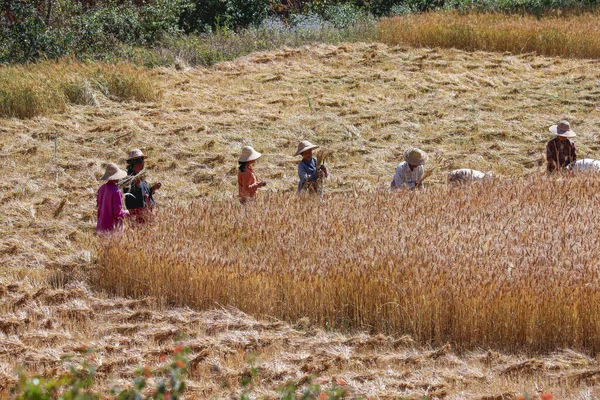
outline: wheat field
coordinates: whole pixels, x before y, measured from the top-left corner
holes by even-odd
[[[459,349],[491,348],[512,351],[548,352],[558,348],[571,348],[596,353],[600,348],[597,277],[600,272],[595,210],[600,198],[598,180],[588,178],[546,180],[475,185],[467,189],[450,187],[431,188],[424,193],[337,195],[322,201],[285,196],[272,196],[245,208],[236,203],[200,201],[161,212],[154,227],[102,244],[99,252],[97,285],[106,291],[129,297],[155,296],[164,303],[209,310],[218,305],[235,307],[251,315],[271,316],[292,322],[306,317],[321,326],[343,331],[355,329],[387,334],[408,334],[420,344],[442,345],[450,341]]]
[[[444,197],[455,208],[484,198],[473,223],[485,230],[485,203],[495,210],[497,223],[508,231],[505,241],[514,244],[511,232],[528,237],[542,225],[544,209],[559,215],[565,211],[551,199],[561,184],[543,177],[543,155],[549,125],[568,118],[577,134],[578,157],[598,157],[598,61],[500,53],[490,53],[358,43],[335,46],[321,45],[254,54],[207,69],[157,69],[148,72],[163,96],[150,102],[120,101],[97,92],[97,105],[66,105],[63,112],[26,119],[3,119],[0,124],[0,166],[5,175],[0,182],[0,262],[3,278],[0,381],[4,390],[14,378],[13,366],[25,364],[30,371],[53,375],[64,367],[59,358],[85,342],[98,350],[98,364],[107,369],[98,385],[125,380],[139,364],[157,362],[156,355],[174,346],[183,331],[199,367],[189,376],[194,397],[221,398],[239,394],[238,379],[258,353],[263,376],[257,393],[274,396],[273,388],[288,381],[305,382],[312,377],[327,384],[343,378],[355,396],[466,398],[508,398],[522,392],[552,391],[560,398],[591,398],[600,367],[590,352],[598,347],[591,327],[581,331],[583,320],[573,320],[566,330],[553,331],[554,325],[528,327],[549,340],[527,343],[527,334],[507,324],[495,335],[500,348],[487,350],[484,337],[446,324],[460,339],[445,346],[446,331],[415,335],[418,329],[402,331],[367,321],[371,313],[347,311],[364,333],[344,328],[329,308],[307,320],[297,320],[300,301],[293,312],[272,320],[273,310],[261,310],[253,317],[236,310],[202,311],[185,308],[184,298],[142,292],[143,284],[109,288],[111,292],[146,297],[140,300],[108,296],[100,290],[98,242],[93,234],[95,223],[94,197],[105,162],[124,163],[126,151],[137,146],[147,153],[151,182],[162,181],[157,211],[164,222],[192,214],[231,222],[240,211],[236,201],[236,159],[241,148],[249,143],[265,155],[255,167],[258,177],[270,180],[257,207],[238,222],[247,225],[251,213],[269,212],[267,217],[283,226],[295,227],[282,212],[283,206],[300,213],[309,207],[320,210],[311,224],[336,225],[335,213],[346,215],[357,228],[362,220],[349,218],[361,206],[380,222],[384,216],[373,211],[379,205],[394,219],[403,215],[401,205],[409,203],[419,215],[434,210],[418,208],[426,205],[444,208]],[[531,275],[518,275],[520,260],[543,265],[546,260],[561,260],[558,249],[570,249],[576,256],[567,260],[584,267],[584,275],[568,274],[566,282],[576,284],[593,275],[593,224],[570,224],[568,219],[555,226],[571,234],[548,254],[529,237],[529,247],[513,246],[505,259],[515,264],[513,279],[532,286],[531,303],[540,296],[549,304],[538,314],[556,324],[570,311],[566,308],[547,315],[554,300]],[[328,161],[331,176],[325,184],[326,204],[309,205],[295,200],[297,141],[307,139],[333,151]],[[435,168],[423,194],[393,196],[383,195],[406,146],[419,145],[431,155],[428,168]],[[426,238],[436,249],[426,248],[424,261],[440,263],[440,255],[454,256],[457,263],[469,256],[484,257],[458,248],[473,232],[460,230],[460,216],[446,208],[455,233],[464,238],[453,242],[435,221],[418,220],[440,235]],[[460,166],[494,171],[499,182],[491,188],[460,191],[445,186],[447,172]],[[570,181],[573,222],[593,221],[596,181]],[[311,260],[343,260],[348,256],[321,246]],[[425,309],[419,320],[423,327],[448,310]],[[463,316],[474,325],[494,323],[491,315],[480,321],[465,310]],[[518,210],[531,226],[502,214],[506,210]],[[481,277],[507,276],[508,264]],[[505,250],[491,240],[487,250],[494,257]],[[519,209],[517,192],[529,199],[529,208]],[[261,282],[238,286],[254,295]],[[594,300],[592,287],[580,291],[583,299]],[[385,220],[395,231],[384,233],[385,244],[400,227]],[[368,242],[368,237],[353,235],[353,245]],[[550,287],[572,298],[566,287],[556,284]],[[556,269],[551,277],[564,280],[564,270]],[[436,282],[431,271],[422,276],[426,283]],[[540,243],[554,243],[554,237],[541,235]],[[344,260],[365,268],[358,258]],[[272,234],[273,225],[264,225],[264,233]],[[190,304],[202,309],[213,302]],[[449,287],[440,284],[438,297]],[[262,236],[247,237],[249,245]],[[238,250],[239,243],[222,240]],[[492,193],[506,203],[494,203]],[[279,242],[293,239],[281,234]],[[275,292],[275,281],[266,288]],[[224,261],[222,248],[216,255]]]

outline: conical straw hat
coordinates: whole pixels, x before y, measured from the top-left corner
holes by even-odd
[[[124,178],[128,175],[127,174],[126,172],[120,169],[119,169],[117,165],[113,163],[110,163],[106,165],[105,174],[98,180],[119,180]]]
[[[249,146],[245,146],[242,150],[241,156],[239,157],[238,161],[241,162],[246,162],[255,160],[259,158],[262,154],[254,150],[253,147]]]
[[[295,156],[300,154],[308,150],[317,148],[319,147],[318,145],[314,145],[308,141],[301,141],[298,145],[298,147],[296,153],[294,154]]]

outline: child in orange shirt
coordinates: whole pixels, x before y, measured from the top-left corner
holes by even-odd
[[[256,197],[256,192],[259,187],[263,187],[267,185],[266,181],[258,182],[253,170],[252,165],[262,154],[256,151],[250,146],[245,146],[242,150],[242,154],[238,160],[239,164],[238,181],[238,189],[240,201],[244,205],[248,199],[252,199]]]

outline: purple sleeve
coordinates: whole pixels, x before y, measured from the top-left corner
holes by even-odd
[[[123,204],[122,193],[119,189],[114,195],[112,201],[112,203],[113,215],[115,219],[122,219],[125,217],[126,213],[124,209],[123,208]]]

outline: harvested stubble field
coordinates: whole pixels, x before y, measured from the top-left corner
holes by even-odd
[[[77,344],[90,342],[106,372],[98,383],[106,387],[114,379],[128,378],[136,365],[157,362],[156,354],[172,347],[178,331],[206,344],[205,349],[191,346],[199,368],[189,377],[196,397],[226,397],[239,390],[238,378],[248,367],[247,359],[253,352],[259,355],[262,377],[256,393],[273,394],[272,388],[289,380],[304,383],[309,375],[328,383],[342,377],[355,394],[390,396],[429,394],[436,397],[469,398],[551,389],[561,398],[588,398],[600,367],[589,355],[597,346],[593,305],[597,251],[592,209],[597,203],[595,181],[575,180],[569,184],[573,192],[557,198],[558,183],[540,178],[548,124],[569,118],[578,134],[579,157],[596,157],[600,62],[493,53],[395,47],[378,44],[345,44],[259,53],[209,69],[149,71],[163,97],[149,103],[121,102],[97,92],[97,106],[68,106],[64,113],[24,120],[8,119],[1,121],[0,162],[4,175],[0,187],[0,260],[4,277],[1,301],[3,314],[0,361],[5,383],[13,379],[12,367],[24,363],[33,373],[58,374],[61,355],[72,353]],[[346,261],[356,268],[370,268],[386,248],[391,262],[401,260],[401,242],[394,248],[392,239],[415,240],[411,259],[403,258],[399,266],[412,274],[423,273],[423,284],[437,282],[437,299],[445,298],[446,283],[458,280],[442,267],[475,256],[483,283],[498,276],[526,285],[518,288],[541,314],[522,312],[513,318],[522,323],[531,315],[549,319],[549,326],[511,327],[510,320],[495,321],[490,314],[480,320],[465,306],[462,315],[470,328],[488,329],[498,323],[498,332],[488,337],[446,323],[444,331],[436,331],[434,325],[461,302],[438,302],[440,308],[426,307],[411,331],[420,345],[410,345],[395,326],[367,320],[371,312],[351,310],[354,320],[335,320],[335,304],[325,304],[322,316],[314,315],[310,323],[332,322],[387,332],[390,336],[325,332],[316,325],[259,322],[239,312],[168,309],[164,303],[183,304],[188,292],[191,305],[213,307],[215,299],[198,301],[180,280],[173,283],[170,298],[156,285],[158,299],[144,302],[107,298],[74,282],[91,276],[90,284],[101,284],[97,260],[113,253],[96,253],[94,196],[103,165],[110,160],[124,164],[125,152],[137,146],[148,153],[152,181],[161,181],[164,187],[157,194],[161,218],[174,224],[157,224],[152,230],[167,232],[177,227],[202,227],[203,221],[220,221],[219,229],[197,231],[187,243],[174,244],[194,255],[233,267],[244,260],[252,271],[268,264],[250,262],[256,246],[267,261],[279,258],[265,243],[285,243],[296,228],[298,243],[289,243],[293,255],[306,254],[317,274],[329,275],[318,267]],[[299,202],[292,196],[296,183],[294,150],[299,139],[309,139],[335,152],[328,161],[332,174],[326,185],[326,203]],[[432,155],[429,167],[436,167],[424,194],[392,196],[382,195],[405,148],[417,144]],[[259,177],[271,180],[259,203],[242,216],[236,204],[236,157],[245,143],[266,154],[255,167]],[[494,171],[501,181],[490,187],[461,191],[444,187],[446,172],[462,166]],[[566,307],[551,313],[557,290],[569,299],[580,299],[567,290],[589,276],[590,282],[581,289],[580,314],[573,316]],[[356,227],[370,220],[365,233],[341,242],[344,228],[335,216],[340,215]],[[141,248],[159,259],[165,247],[150,230]],[[239,286],[260,307],[261,284],[246,276],[248,284]],[[197,237],[215,244],[218,235],[223,235],[212,260]],[[482,286],[468,304],[504,304],[485,302],[486,287]],[[128,282],[130,293],[118,285],[110,289],[139,296],[141,287]],[[373,243],[367,233],[388,228],[380,243]],[[316,230],[302,223],[310,206],[319,211],[308,220]],[[128,264],[122,276],[137,270],[143,283],[145,270]],[[566,218],[544,227],[544,215]],[[487,338],[504,351],[485,352]],[[340,252],[329,244],[346,249],[351,244],[363,253]],[[497,218],[487,228],[486,205]],[[286,232],[260,221],[280,221]],[[286,303],[301,311],[302,297]],[[296,312],[278,315],[296,323]],[[414,222],[425,227],[416,242],[416,232]],[[243,229],[256,221],[255,236]],[[471,219],[467,205],[475,205],[478,213]],[[391,277],[403,270],[385,265]],[[277,296],[273,279],[265,289]],[[545,335],[528,342],[530,331]],[[472,289],[476,280],[464,279],[466,289]],[[434,280],[433,270],[451,279]],[[446,221],[452,221],[452,231],[442,231]],[[414,268],[432,261],[431,270]],[[567,259],[560,259],[560,251],[572,251]],[[57,292],[62,301],[45,299]],[[407,221],[404,207],[415,211]],[[516,210],[522,221],[505,213]],[[271,309],[258,309],[258,313],[275,314]],[[441,346],[445,338],[453,342],[450,347]],[[227,246],[244,254],[226,253]],[[479,240],[467,248],[468,237]],[[293,281],[289,273],[277,279]],[[238,217],[237,228],[227,224]],[[405,285],[416,293],[419,285]],[[575,345],[577,352],[560,348]],[[504,181],[515,178],[514,188]],[[392,304],[378,313],[394,310]]]

